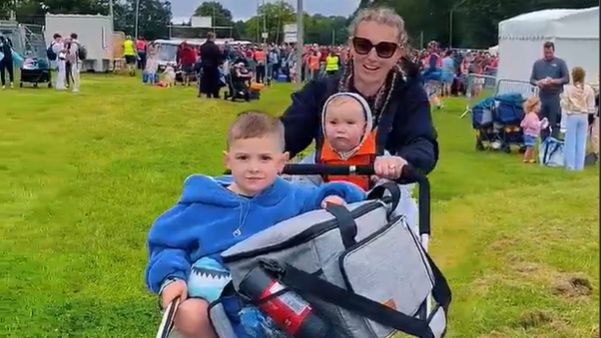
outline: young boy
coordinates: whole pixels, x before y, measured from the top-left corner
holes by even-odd
[[[214,178],[198,175],[188,177],[184,183],[183,193],[178,203],[158,218],[152,226],[148,236],[149,261],[145,273],[146,286],[153,292],[159,293],[163,308],[178,296],[181,301],[175,320],[175,329],[186,337],[215,337],[207,315],[208,304],[218,298],[223,288],[229,281],[229,273],[221,264],[220,253],[237,243],[279,222],[331,203],[357,202],[364,198],[364,193],[350,184],[339,183],[327,184],[317,187],[294,185],[278,177],[289,157],[284,151],[284,128],[279,120],[260,113],[249,112],[240,115],[230,127],[227,139],[227,150],[224,154],[225,166],[232,172],[231,176]]]

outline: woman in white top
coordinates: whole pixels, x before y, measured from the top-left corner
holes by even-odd
[[[65,84],[66,76],[66,52],[64,49],[64,45],[63,40],[61,35],[57,33],[53,35],[54,40],[51,44],[52,50],[56,56],[56,63],[58,68],[55,86],[56,90],[65,90],[66,88]]]
[[[157,71],[158,73],[158,69],[159,63],[158,65],[157,47],[154,43],[150,43],[147,47],[146,56],[146,61],[145,70],[147,74],[148,78],[148,83],[154,86],[155,82]]]
[[[593,114],[595,110],[595,96],[594,91],[591,86],[585,84],[585,71],[580,67],[575,67],[572,71],[572,83],[565,86],[561,98],[560,103],[565,119],[565,124],[566,128],[564,152],[565,160],[565,165],[568,170],[579,171],[584,169],[588,121],[588,114]]]

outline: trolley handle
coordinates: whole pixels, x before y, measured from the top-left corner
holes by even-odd
[[[428,178],[410,165],[406,164],[402,170],[401,176],[397,183],[404,184],[418,183],[419,195],[418,199],[419,219],[419,228],[420,234],[428,236],[431,232],[430,225],[430,184]],[[313,164],[289,164],[284,167],[283,173],[290,175],[374,175],[374,169],[373,165],[361,166],[335,165]]]
[[[287,164],[283,170],[283,174],[292,175],[356,175],[360,176],[365,175],[375,175],[375,170],[373,165],[336,165],[314,164]],[[420,183],[427,181],[426,177],[418,172],[415,168],[408,164],[403,166],[401,176],[398,181],[403,184]]]

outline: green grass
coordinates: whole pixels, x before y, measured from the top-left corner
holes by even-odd
[[[85,76],[78,96],[45,89],[0,91],[0,271],[0,331],[11,337],[147,337],[154,334],[159,320],[155,299],[144,290],[142,276],[146,260],[145,235],[153,219],[176,201],[184,178],[191,173],[220,174],[225,127],[240,110],[255,108],[278,114],[287,106],[292,87],[279,84],[268,89],[260,102],[235,104],[196,98],[193,88],[162,89],[143,87],[130,77]],[[432,252],[454,291],[448,337],[598,337],[599,270],[598,215],[599,188],[598,166],[579,174],[524,164],[517,154],[476,152],[469,119],[458,119],[465,104],[456,98],[446,103],[447,110],[433,112],[440,139],[441,159],[431,178],[433,198],[433,229]],[[591,283],[592,291],[569,284],[576,277]]]

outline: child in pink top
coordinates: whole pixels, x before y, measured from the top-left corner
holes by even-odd
[[[523,161],[525,163],[535,163],[534,156],[534,148],[537,140],[540,136],[540,132],[546,123],[547,125],[547,119],[540,120],[538,114],[541,108],[541,104],[538,97],[534,96],[530,97],[524,102],[523,107],[525,115],[520,125],[523,131],[524,145],[526,148]]]

